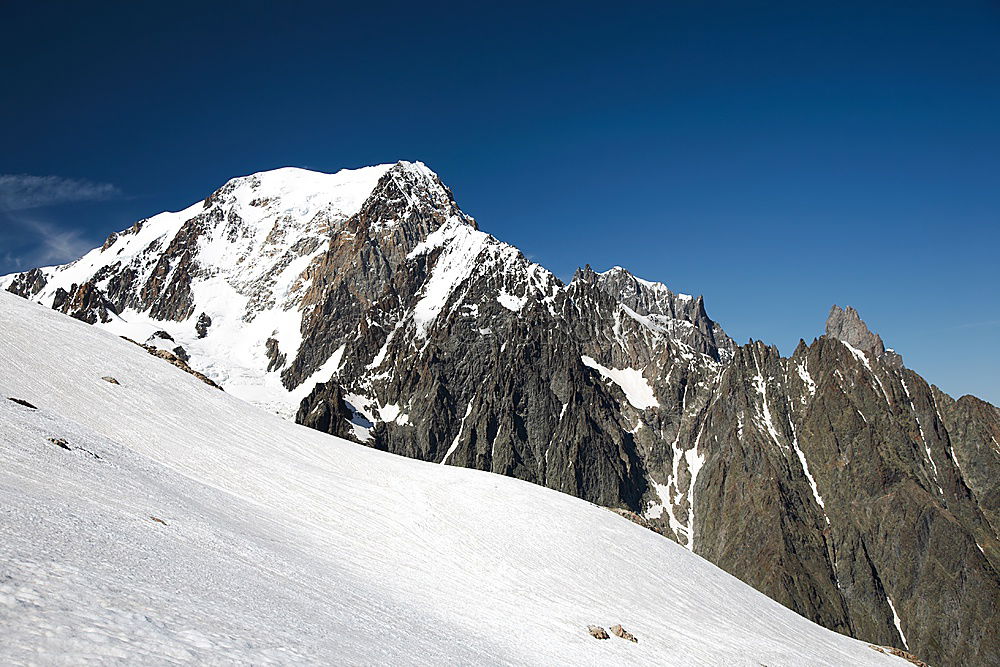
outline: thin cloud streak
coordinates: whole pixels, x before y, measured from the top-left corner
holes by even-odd
[[[23,270],[34,267],[68,263],[79,258],[93,248],[93,242],[84,238],[78,229],[65,229],[46,221],[8,212],[3,217],[26,232],[33,240],[29,248],[23,248],[17,251],[4,252],[3,261],[6,267],[24,267],[16,270]]]
[[[120,190],[113,184],[92,182],[87,180],[66,178],[55,176],[37,176],[25,174],[1,174],[0,179],[0,209],[15,211],[76,202],[109,200],[120,195]]]
[[[79,258],[91,249],[91,243],[83,239],[78,230],[64,230],[50,224],[35,219],[26,223],[38,234],[41,244],[35,254],[35,261],[43,265],[65,263]]]
[[[946,328],[945,330],[957,330],[974,328],[989,327],[1000,326],[1000,319],[993,320],[984,321],[961,324]]]
[[[1,258],[3,270],[23,270],[31,267],[65,263],[77,259],[92,248],[93,242],[85,239],[80,229],[66,228],[33,215],[26,215],[24,211],[65,204],[104,201],[120,197],[122,192],[113,184],[55,176],[39,176],[27,174],[0,174],[0,225],[10,225],[10,240],[5,239],[2,245],[7,245]],[[14,238],[27,236],[32,240],[21,247],[9,247]],[[12,230],[20,228],[21,234]]]

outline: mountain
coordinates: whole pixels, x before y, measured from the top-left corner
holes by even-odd
[[[601,274],[584,267],[568,284],[477,227],[436,175],[421,163],[401,163],[328,174],[286,168],[235,179],[193,207],[143,220],[70,265],[31,270],[2,280],[8,290],[139,342],[172,351],[234,395],[317,429],[404,456],[513,476],[626,512],[820,625],[872,642],[909,649],[936,664],[1000,663],[1000,543],[997,523],[1000,415],[995,407],[967,396],[954,401],[909,370],[852,309],[832,308],[824,337],[800,345],[788,359],[759,341],[737,346],[708,315],[702,300],[638,278],[618,266]]]
[[[73,663],[396,664],[632,664],[907,665],[902,659],[825,629],[793,613],[689,551],[602,508],[533,484],[458,467],[438,466],[379,452],[293,424],[208,386],[126,341],[7,294],[0,294],[0,464],[0,660],[5,664]],[[589,625],[623,625],[638,641],[595,640],[587,630]]]

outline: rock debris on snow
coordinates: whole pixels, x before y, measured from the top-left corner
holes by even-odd
[[[638,642],[637,638],[632,634],[626,630],[619,624],[615,624],[610,627],[611,633],[620,638],[636,643]]]
[[[12,397],[8,397],[8,401],[9,400],[15,403],[33,410],[37,410],[36,406],[25,400],[18,398]]]

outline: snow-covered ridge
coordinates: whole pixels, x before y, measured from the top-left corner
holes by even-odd
[[[589,503],[528,483],[467,469],[432,465],[376,451],[292,424],[215,390],[111,334],[10,295],[0,294],[0,528],[0,663],[17,664],[59,661],[148,663],[229,661],[258,664],[638,664],[899,665],[907,663],[809,622],[670,541]],[[594,640],[586,631],[587,624],[624,624],[640,641]],[[32,403],[37,410],[11,401],[8,396]]]
[[[356,213],[372,191],[378,181],[393,165],[384,164],[356,169],[344,169],[334,173],[325,173],[293,167],[287,167],[260,172],[231,180],[219,190],[231,193],[232,198],[244,208],[251,205],[261,207],[271,212],[304,217],[327,208],[346,216]]]
[[[499,277],[521,275],[526,277],[526,293],[513,295],[500,288],[495,298],[503,307],[517,313],[532,299],[549,302],[562,285],[553,274],[539,265],[528,261],[516,247],[503,242],[488,234],[456,220],[451,220],[432,233],[408,254],[409,260],[439,249],[443,251],[416,305],[412,316],[418,337],[424,337],[428,326],[450,301],[453,309],[462,305],[462,299],[452,299],[453,295],[466,280],[475,273],[491,273]]]
[[[680,293],[675,293],[671,290],[662,282],[650,281],[637,276],[623,267],[616,265],[605,271],[597,273],[601,276],[612,276],[625,275],[650,290],[657,292],[667,293],[675,296],[682,301],[689,301],[695,298],[691,295]]]

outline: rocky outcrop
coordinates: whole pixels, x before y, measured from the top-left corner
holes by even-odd
[[[93,279],[80,285],[73,284],[69,291],[57,287],[52,304],[53,308],[90,324],[111,322],[113,315],[117,315],[117,309],[97,286]]]
[[[177,367],[187,373],[195,377],[204,383],[214,388],[222,390],[222,387],[210,378],[202,373],[193,369],[182,359],[175,354],[169,351],[161,349],[144,346],[149,353],[160,358]]]
[[[6,290],[10,292],[26,298],[30,298],[42,291],[48,282],[44,272],[38,268],[34,268],[24,273],[18,274],[13,278]]]
[[[222,390],[221,386],[204,374],[195,370],[187,363],[186,354],[182,348],[174,348],[181,352],[183,356],[178,355],[177,351],[166,349],[153,344],[145,344],[139,343],[127,337],[123,337],[123,339],[145,349],[150,354],[164,360],[187,373],[195,377],[209,386]],[[165,338],[173,342],[173,340],[168,336]],[[113,379],[104,378],[111,382]],[[118,384],[116,379],[113,383]],[[161,340],[165,337],[159,337]]]
[[[996,628],[1000,606],[1000,412],[972,396],[953,400],[907,368],[851,307],[832,307],[824,336],[786,356],[759,341],[737,346],[709,316],[703,300],[636,277],[618,266],[602,273],[585,266],[566,284],[514,248],[481,231],[435,174],[419,163],[401,163],[330,175],[284,169],[235,179],[186,211],[152,217],[108,239],[88,280],[77,286],[61,266],[7,278],[6,288],[95,324],[158,323],[136,336],[173,363],[211,369],[230,389],[313,428],[402,455],[505,474],[585,498],[666,535],[815,622],[861,639],[915,653],[935,664],[987,664],[1000,661]]]
[[[295,418],[296,422],[308,427],[345,438],[351,438],[353,434],[352,426],[357,417],[355,411],[349,408],[343,389],[333,381],[317,384],[307,397],[301,403]]]
[[[827,319],[826,326],[826,335],[838,340],[877,358],[886,353],[881,337],[871,332],[856,310],[849,306],[842,310],[838,305],[833,305]]]
[[[871,645],[869,647],[878,652],[896,656],[904,659],[918,667],[930,667],[929,663],[924,662],[912,654],[894,647],[886,647]]]
[[[610,627],[610,632],[618,637],[634,643],[638,642],[637,638],[631,633],[626,630],[619,624],[615,624]]]
[[[268,338],[265,342],[266,355],[269,361],[266,371],[271,372],[277,370],[285,366],[287,359],[286,355],[280,351],[279,342],[273,338]]]
[[[826,328],[826,335],[841,341],[853,349],[862,351],[867,355],[881,360],[886,363],[896,367],[902,367],[902,358],[891,350],[886,350],[881,337],[870,331],[856,310],[851,306],[841,309],[838,305],[833,305],[827,319]]]
[[[198,339],[205,338],[212,323],[211,317],[206,314],[203,311],[199,316],[195,325],[195,329]]]
[[[60,448],[66,450],[71,451],[72,449],[68,444],[67,440],[63,438],[49,437],[48,441]]]

